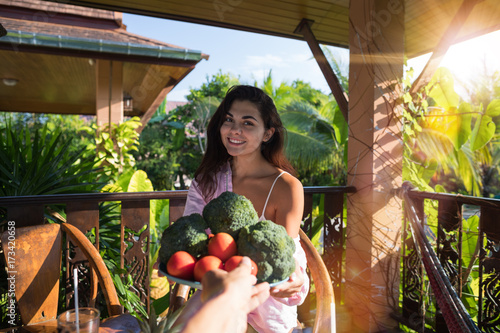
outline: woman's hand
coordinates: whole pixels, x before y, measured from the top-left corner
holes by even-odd
[[[296,294],[301,290],[305,280],[304,279],[303,271],[299,264],[296,259],[296,268],[294,273],[290,276],[289,280],[271,289],[271,296],[281,298],[292,297]]]

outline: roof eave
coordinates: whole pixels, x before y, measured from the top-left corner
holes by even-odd
[[[208,59],[208,56],[200,51],[183,48],[175,48],[158,45],[148,45],[93,39],[89,39],[58,35],[60,36],[28,32],[7,30],[7,35],[0,39],[0,44],[7,44],[12,49],[23,47],[29,49],[37,48],[44,49],[53,49],[60,53],[63,49],[70,53],[104,55],[113,55],[130,59],[136,58],[149,59],[154,63],[163,62],[162,60],[171,60],[178,62],[196,63],[203,59]]]

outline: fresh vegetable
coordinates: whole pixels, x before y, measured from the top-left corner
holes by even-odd
[[[218,233],[209,239],[208,246],[208,254],[216,256],[224,262],[232,256],[237,255],[237,246],[236,242],[232,236],[227,233],[221,232],[223,233]]]
[[[258,216],[250,200],[243,196],[233,192],[225,191],[218,197],[212,200],[204,207],[203,216],[211,230],[211,232],[215,234],[225,232],[229,234],[237,240],[238,235],[241,228],[247,226],[252,225],[258,222]]]
[[[193,280],[194,275],[194,271],[196,260],[192,255],[184,251],[177,251],[171,256],[166,265],[167,269],[167,273],[175,277],[182,279],[189,280]]]
[[[284,280],[292,274],[295,270],[295,260],[293,256],[295,249],[295,244],[293,240],[287,233],[284,227],[271,221],[265,220],[253,225],[243,227],[240,232],[238,240],[238,255],[247,256],[257,263],[258,268],[257,279],[260,281],[265,281],[272,283]]]
[[[196,258],[205,254],[207,250],[208,235],[205,231],[208,227],[208,225],[200,214],[192,214],[180,218],[165,230],[162,235],[159,253],[160,262],[167,263],[173,254],[178,251],[186,251],[194,257]]]
[[[243,256],[237,255],[230,257],[224,264],[224,271],[225,269],[228,273],[229,272],[235,269],[239,265],[243,258]],[[254,261],[250,259],[251,263],[251,273],[255,276],[257,275],[258,269],[257,265]]]
[[[223,265],[222,261],[218,258],[214,256],[210,255],[208,255],[203,257],[197,261],[194,267],[194,279],[197,281],[201,281],[203,277],[208,271],[216,269],[223,269]]]

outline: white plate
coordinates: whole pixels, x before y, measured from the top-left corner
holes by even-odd
[[[178,278],[170,275],[166,272],[166,268],[164,263],[160,263],[159,268],[159,272],[166,276],[169,280],[178,283],[190,286],[191,287],[197,289],[202,289],[202,285],[200,282],[187,280]],[[288,276],[286,279],[273,283],[269,284],[271,288],[276,286],[289,280]]]

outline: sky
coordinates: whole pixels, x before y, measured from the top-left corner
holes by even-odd
[[[168,101],[184,101],[190,89],[199,87],[220,70],[224,73],[229,72],[240,79],[240,83],[253,84],[256,80],[259,85],[271,70],[276,85],[282,81],[291,82],[298,79],[311,83],[313,87],[327,93],[331,92],[306,42],[290,39],[176,21],[128,14],[123,13],[123,22],[127,27],[127,31],[167,43],[202,52],[209,55],[209,60],[201,60],[192,72],[181,81],[167,96]],[[468,81],[474,75],[482,71],[485,63],[490,70],[500,70],[500,30],[475,39],[452,46],[440,65],[448,68],[461,80]],[[408,60],[408,65],[416,70],[415,78],[423,68],[430,54]],[[348,68],[348,49],[330,47],[340,62]]]

